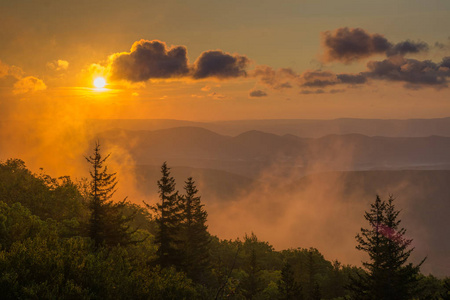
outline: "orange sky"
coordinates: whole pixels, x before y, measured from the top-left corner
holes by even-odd
[[[345,117],[370,118],[422,118],[445,117],[450,115],[450,69],[450,2],[445,0],[415,1],[406,0],[354,1],[347,0],[259,1],[105,1],[18,1],[0,1],[0,117],[4,119],[44,118],[70,115],[76,118],[159,118],[195,120],[298,118],[314,118],[323,119]],[[108,83],[105,90],[94,90],[93,78],[104,75]]]

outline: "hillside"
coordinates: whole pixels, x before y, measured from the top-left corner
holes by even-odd
[[[257,177],[269,166],[274,165],[291,173],[296,172],[299,176],[320,171],[395,169],[447,169],[450,165],[450,137],[431,136],[427,137],[371,137],[358,134],[336,135],[330,135],[316,139],[308,138],[302,138],[290,135],[281,136],[257,131],[249,131],[233,137],[221,135],[205,129],[196,127],[180,127],[168,129],[149,131],[133,131],[118,129],[108,131],[98,135],[108,148],[118,147],[129,154],[137,164],[157,165],[164,161],[169,161],[174,165],[223,170],[248,177]]]
[[[371,136],[404,137],[424,137],[432,135],[450,136],[450,117],[446,118],[426,119],[367,119],[345,118],[326,120],[293,119],[241,120],[206,122],[196,122],[180,120],[149,119],[131,120],[124,119],[100,120],[89,120],[87,124],[98,132],[107,130],[113,128],[119,128],[129,130],[156,130],[187,126],[201,127],[224,135],[230,135],[235,136],[247,131],[256,130],[279,135],[291,134],[295,136],[316,138],[331,134],[350,134],[354,133]]]

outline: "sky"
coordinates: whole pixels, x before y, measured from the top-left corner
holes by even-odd
[[[247,119],[331,119],[344,117],[365,118],[437,118],[450,116],[450,1],[446,0],[295,0],[230,0],[226,1],[206,0],[181,1],[119,0],[80,1],[60,0],[0,0],[0,118],[10,120],[52,118],[99,119],[118,118],[135,119],[178,119],[200,121]],[[97,76],[106,79],[105,88],[96,88],[92,83]]]

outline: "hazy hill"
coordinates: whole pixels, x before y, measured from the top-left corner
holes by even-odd
[[[450,137],[431,136],[427,137],[370,137],[358,134],[338,135],[330,135],[316,139],[295,137],[291,135],[282,136],[256,131],[249,131],[233,137],[221,135],[202,128],[192,127],[181,127],[152,131],[131,131],[118,129],[105,132],[100,135],[100,139],[110,147],[120,147],[131,155],[136,164],[158,165],[164,161],[169,161],[174,165],[223,170],[246,176],[255,177],[268,166],[276,164],[278,168],[297,172],[300,175],[317,171],[334,170],[408,169],[447,169],[450,164]]]
[[[176,127],[189,126],[201,127],[224,135],[230,135],[235,136],[247,131],[256,130],[279,135],[291,134],[301,137],[320,137],[332,134],[350,134],[355,133],[370,136],[405,137],[424,137],[432,135],[450,136],[450,117],[448,118],[426,119],[408,119],[404,120],[390,119],[366,119],[346,118],[327,120],[317,120],[295,119],[279,120],[275,119],[271,120],[243,120],[208,122],[197,122],[178,120],[153,119],[145,120],[92,120],[88,121],[88,126],[93,128],[98,132],[114,128],[119,128],[129,130],[158,130]]]

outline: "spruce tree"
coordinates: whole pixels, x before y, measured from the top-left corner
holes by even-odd
[[[158,185],[160,202],[153,208],[156,212],[156,222],[158,226],[158,230],[155,238],[156,242],[159,246],[157,252],[157,263],[163,268],[171,266],[180,267],[181,263],[180,244],[180,228],[182,217],[182,208],[181,203],[179,200],[178,193],[175,189],[175,180],[170,174],[170,168],[168,167],[166,162],[164,162],[161,168],[162,177],[157,183]]]
[[[399,226],[401,222],[398,218],[399,212],[395,208],[393,203],[394,199],[391,195],[387,201],[382,201],[377,194],[375,202],[371,206],[370,211],[365,213],[365,218],[369,223],[370,228],[361,228],[361,232],[356,237],[358,250],[365,251],[369,256],[370,260],[362,263],[367,272],[358,276],[358,278],[353,278],[353,284],[349,287],[353,290],[355,299],[373,299],[394,300],[411,299],[414,289],[420,265],[414,266],[407,261],[414,248],[410,248],[412,240],[405,238],[406,229]]]
[[[109,154],[103,158],[100,152],[100,143],[97,141],[94,148],[94,153],[85,159],[91,164],[90,176],[91,176],[90,186],[88,207],[90,211],[90,215],[89,222],[87,227],[88,235],[93,241],[96,249],[101,245],[108,245],[127,244],[131,242],[128,223],[131,221],[132,217],[126,217],[121,213],[126,203],[126,199],[116,203],[111,199],[116,191],[117,180],[116,173],[109,173],[107,165],[105,163],[110,156]]]
[[[207,219],[207,213],[204,208],[193,178],[189,177],[184,185],[185,194],[181,196],[183,212],[183,222],[182,227],[184,260],[183,264],[184,270],[192,280],[200,281],[208,267],[209,261],[209,254],[210,236],[208,232],[206,223]]]

